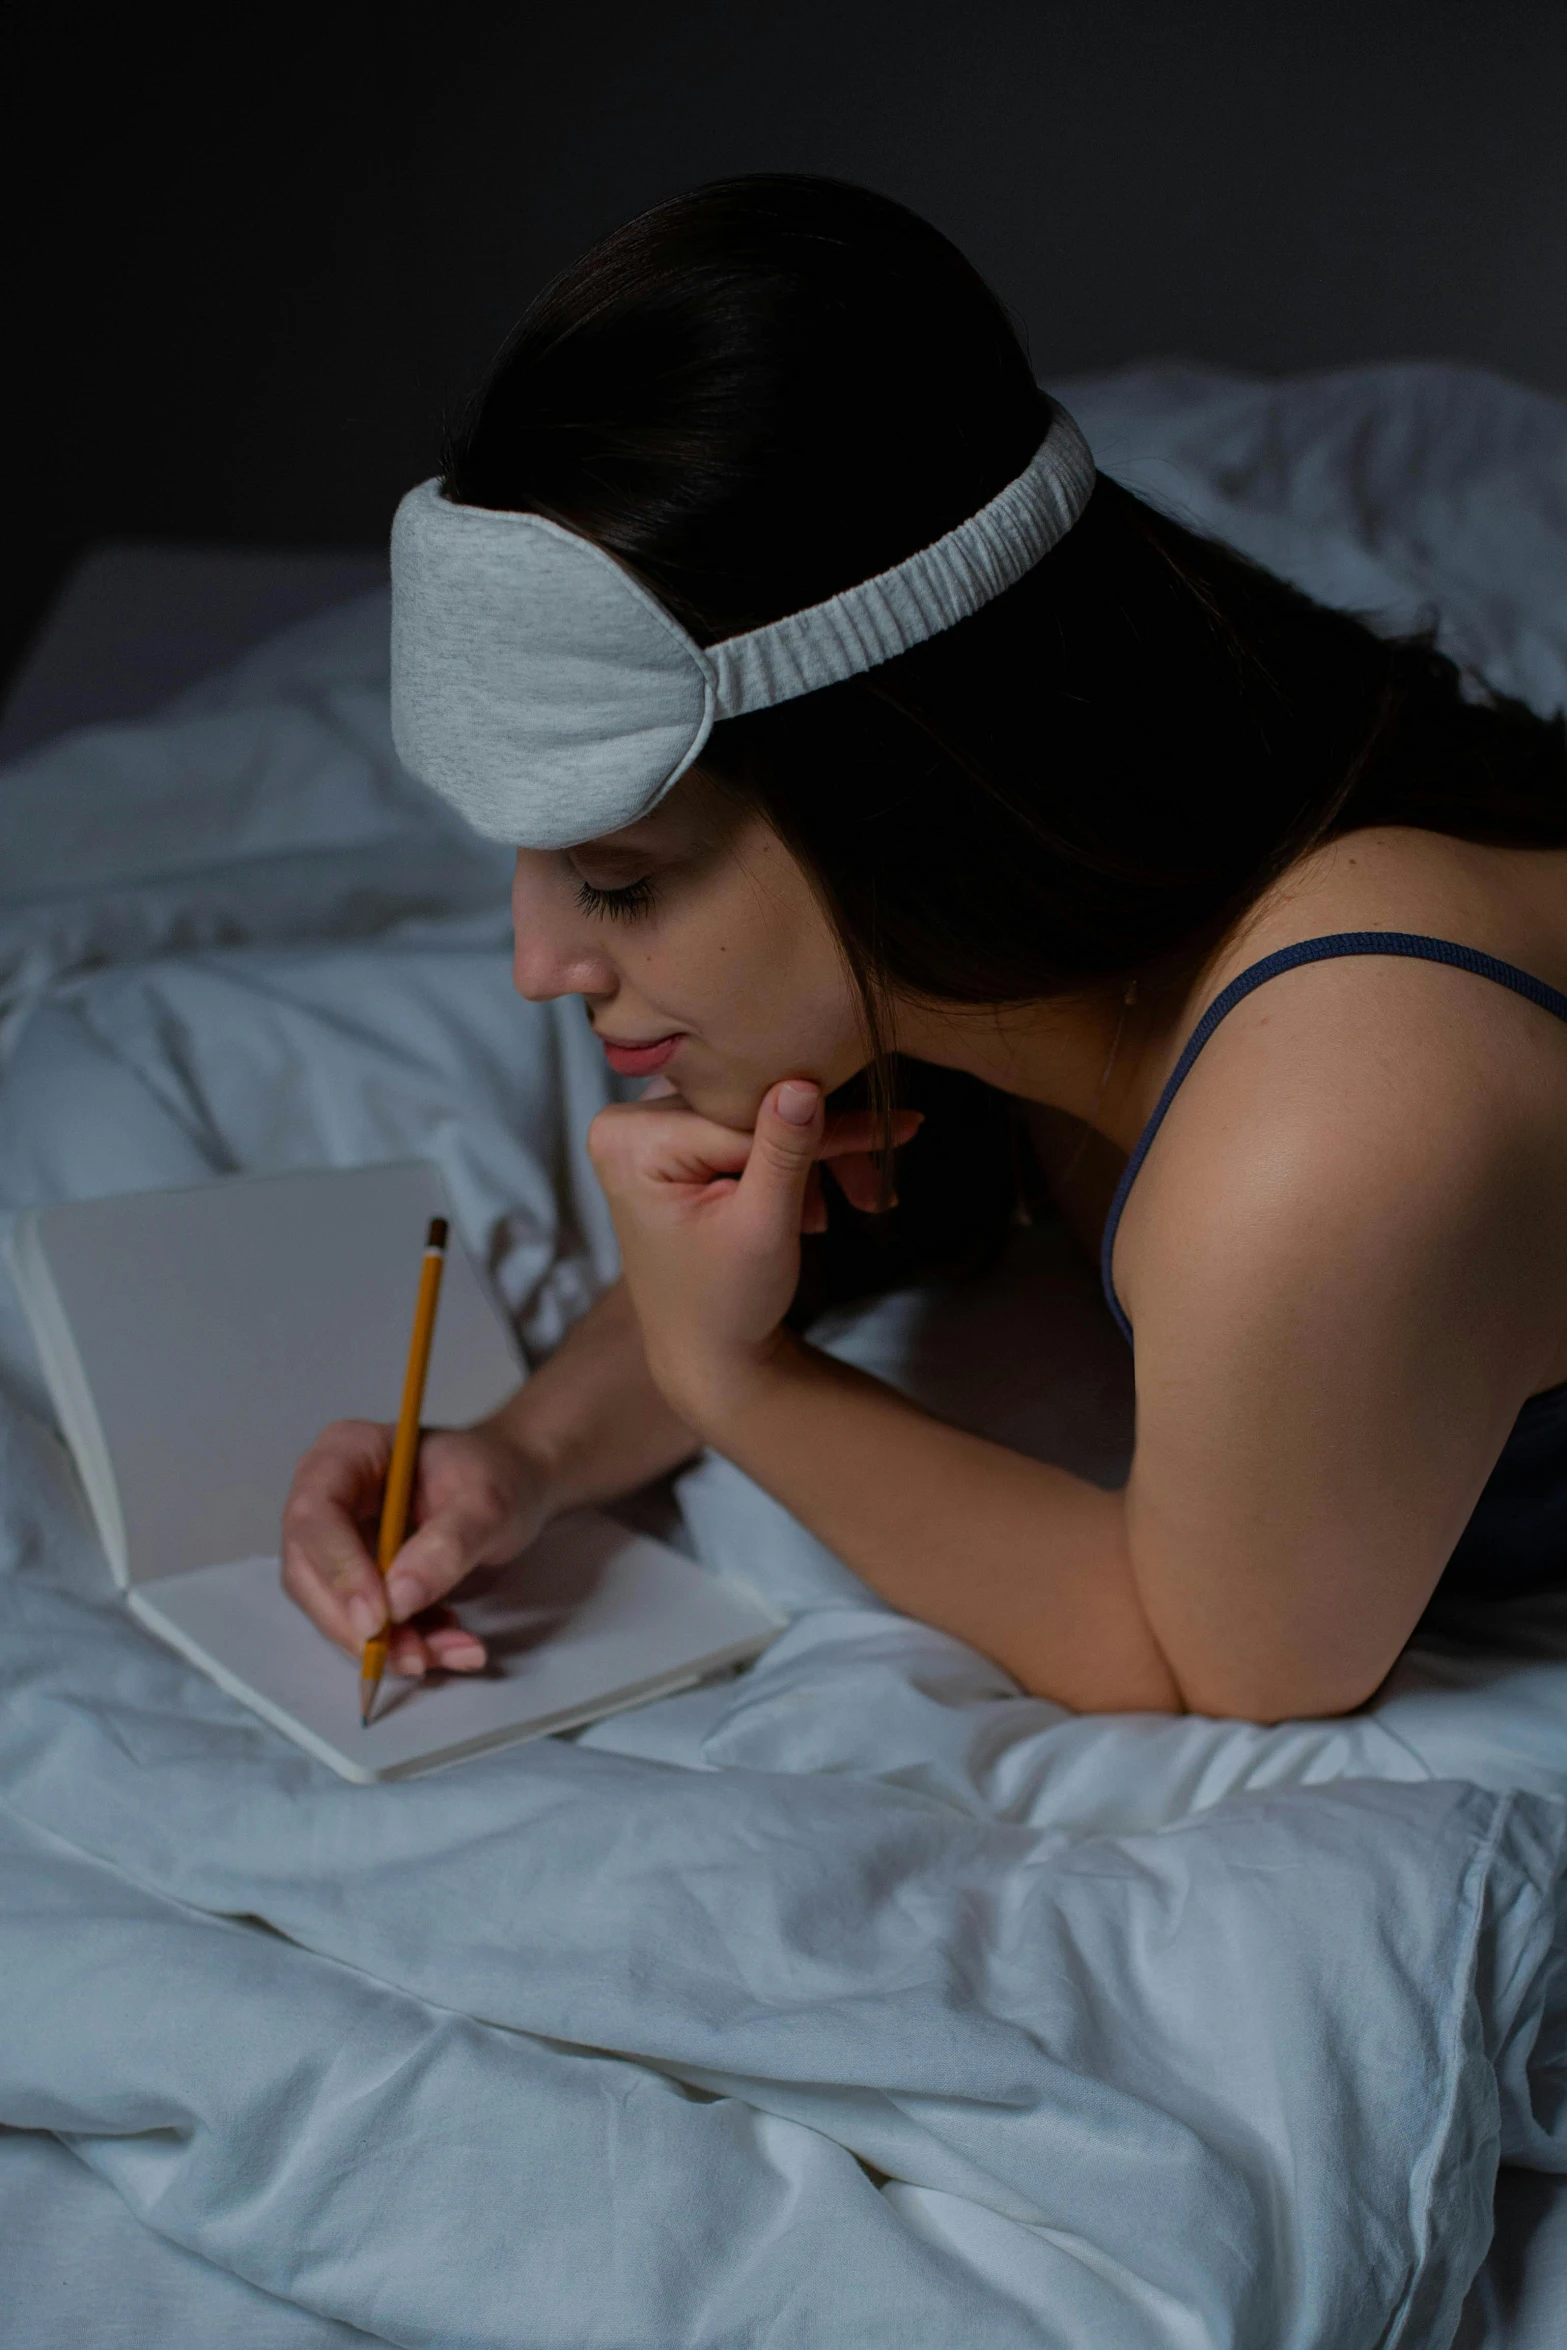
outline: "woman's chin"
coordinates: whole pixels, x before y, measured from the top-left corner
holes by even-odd
[[[694,1075],[689,1082],[679,1080],[679,1073],[671,1072],[677,1078],[677,1089],[690,1109],[705,1118],[739,1131],[749,1132],[754,1129],[766,1087],[744,1079],[711,1073],[704,1077]]]

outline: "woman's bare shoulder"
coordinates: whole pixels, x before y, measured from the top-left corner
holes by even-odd
[[[1548,1209],[1567,1196],[1567,1158],[1558,1141],[1567,1112],[1567,1022],[1481,974],[1436,959],[1358,952],[1287,968],[1247,994],[1220,1024],[1183,1085],[1132,1199],[1144,1221],[1160,1196],[1183,1218],[1217,1190],[1236,1208],[1247,1191],[1265,1197],[1294,1184],[1326,1202],[1341,1194],[1362,1217],[1382,1212],[1418,1222],[1527,1185],[1542,1191]],[[1297,942],[1349,932],[1399,931],[1473,948],[1567,993],[1567,854],[1488,850],[1427,833],[1392,829],[1349,836],[1304,860],[1234,934],[1209,969],[1187,1025],[1244,970]]]
[[[1324,844],[1300,857],[1254,905],[1221,950],[1215,969],[1230,977],[1247,963],[1308,937],[1358,930],[1393,930],[1449,940],[1513,963],[1567,993],[1567,850],[1502,848],[1409,827],[1386,826],[1356,831]]]
[[[1363,1278],[1365,1254],[1407,1266],[1480,1246],[1500,1295],[1511,1293],[1504,1267],[1525,1265],[1532,1312],[1540,1311],[1542,1281],[1561,1302],[1549,1311],[1567,1324],[1567,1156],[1559,1145],[1567,1110],[1567,1023],[1461,968],[1401,958],[1356,956],[1294,967],[1255,989],[1222,1022],[1183,1083],[1133,1190],[1117,1246],[1117,1284],[1136,1321],[1135,1297],[1191,1266],[1199,1235],[1211,1235],[1219,1284],[1258,1277],[1264,1260],[1281,1277],[1293,1266],[1330,1287],[1351,1264]]]
[[[1115,1280],[1136,1332],[1138,1428],[1130,1501],[1138,1570],[1190,1702],[1206,1710],[1274,1713],[1355,1704],[1375,1686],[1415,1622],[1527,1395],[1567,1376],[1567,1167],[1558,1142],[1567,1114],[1567,1025],[1459,969],[1387,958],[1354,958],[1293,968],[1243,999],[1201,1054],[1144,1164],[1117,1241]]]

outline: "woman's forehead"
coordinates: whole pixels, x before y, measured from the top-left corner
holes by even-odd
[[[580,844],[583,852],[621,856],[640,853],[664,853],[711,841],[734,829],[739,813],[729,795],[712,779],[695,770],[680,779],[655,809],[628,825]]]

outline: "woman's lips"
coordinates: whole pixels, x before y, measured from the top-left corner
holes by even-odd
[[[600,1041],[612,1070],[622,1076],[641,1076],[652,1075],[663,1069],[684,1040],[685,1032],[675,1032],[646,1044],[630,1043],[601,1036]]]

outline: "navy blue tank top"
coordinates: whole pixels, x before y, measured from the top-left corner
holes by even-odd
[[[1438,1596],[1464,1599],[1508,1596],[1567,1583],[1567,1387],[1564,1383],[1527,1400],[1438,1585]],[[1567,995],[1506,962],[1446,940],[1399,932],[1345,932],[1307,940],[1264,957],[1230,982],[1208,1008],[1190,1036],[1127,1163],[1107,1217],[1101,1251],[1102,1283],[1110,1310],[1129,1344],[1133,1330],[1114,1288],[1112,1262],[1117,1231],[1129,1194],[1164,1118],[1199,1054],[1227,1015],[1253,990],[1283,972],[1310,963],[1347,956],[1393,955],[1447,964],[1506,987],[1567,1022]]]

